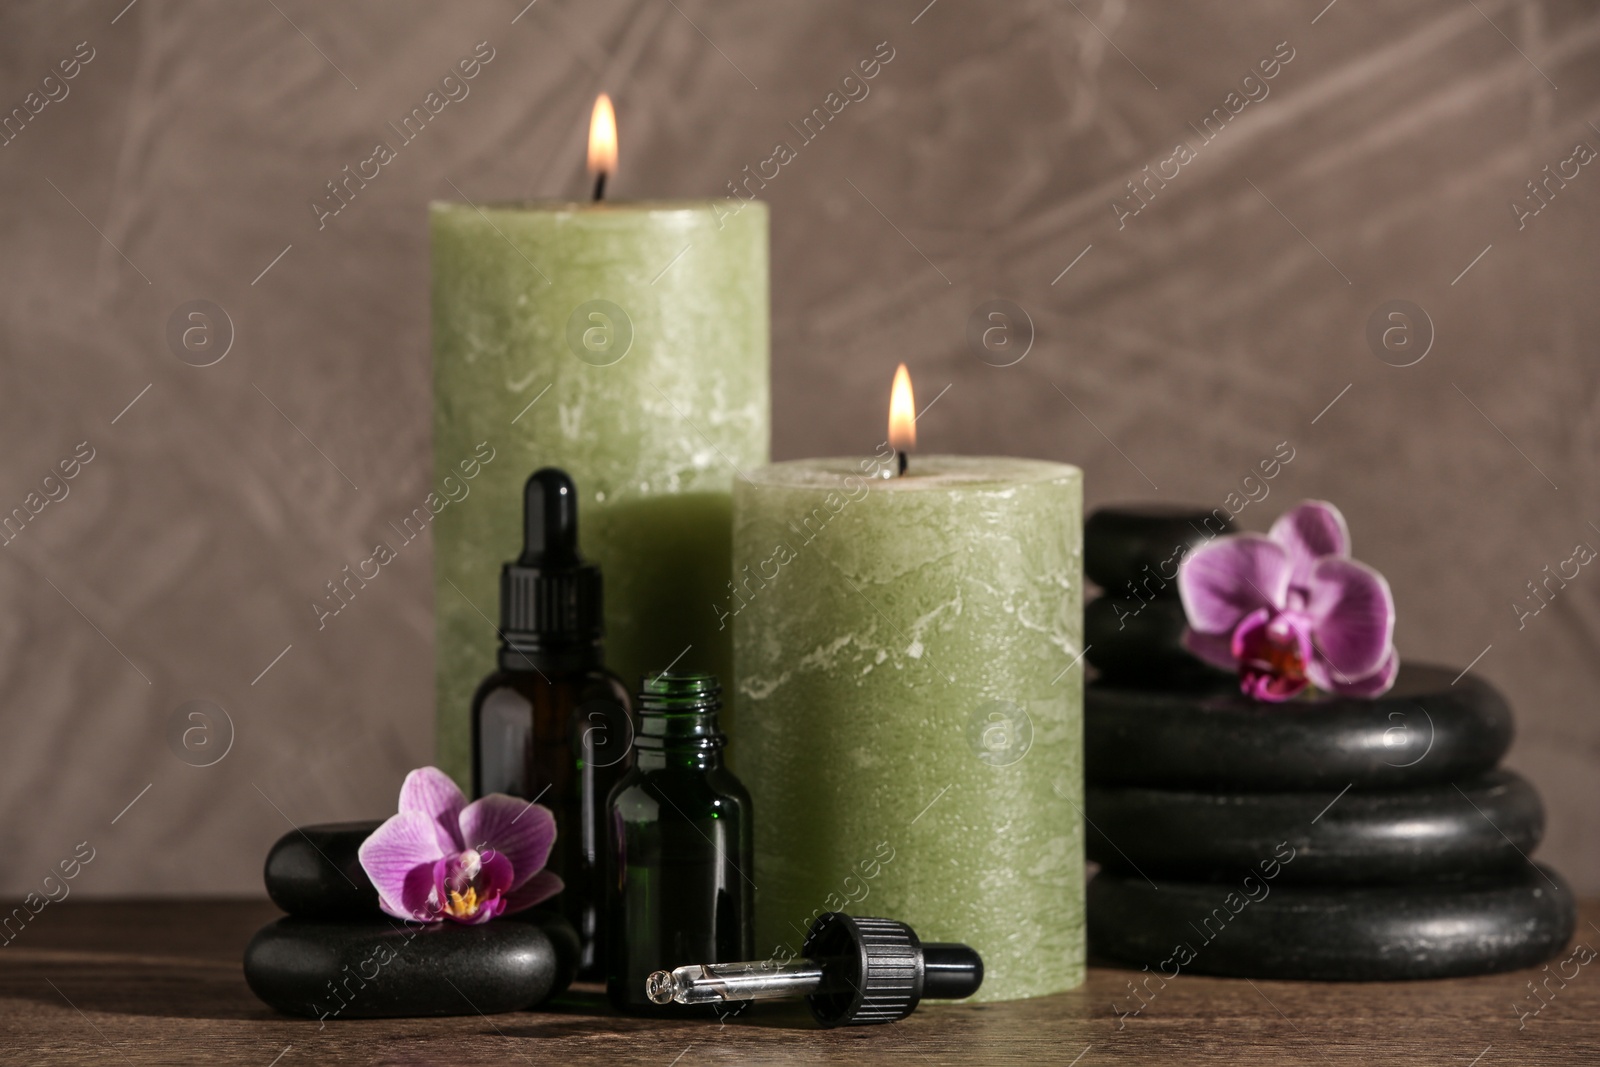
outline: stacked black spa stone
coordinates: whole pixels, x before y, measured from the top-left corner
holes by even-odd
[[[538,909],[472,926],[446,921],[425,926],[392,918],[380,910],[377,893],[359,862],[358,848],[379,822],[313,825],[289,832],[274,845],[264,866],[268,896],[289,915],[262,927],[246,948],[243,972],[252,991],[267,1004],[286,1013],[329,1021],[362,1018],[491,1014],[533,1008],[568,988],[577,968],[578,940],[570,925],[552,911]]]
[[[1511,709],[1498,691],[1471,673],[1403,662],[1395,687],[1377,700],[1320,695],[1273,705],[1242,696],[1236,679],[1190,658],[1181,645],[1185,622],[1175,579],[1179,562],[1194,548],[1232,528],[1216,513],[1164,506],[1102,508],[1086,524],[1085,570],[1104,593],[1086,606],[1085,657],[1099,674],[1086,690],[1087,849],[1101,869],[1088,889],[1088,931],[1094,954],[1164,974],[1199,973],[1256,978],[1378,980],[1470,975],[1537,965],[1565,948],[1576,924],[1572,894],[1560,875],[1529,860],[1543,833],[1543,808],[1535,789],[1517,773],[1497,767],[1513,736]]]

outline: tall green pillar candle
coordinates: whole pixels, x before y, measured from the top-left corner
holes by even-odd
[[[909,922],[924,941],[964,941],[980,951],[987,971],[978,999],[1005,1000],[1057,992],[1081,983],[1085,969],[1081,633],[1081,471],[1073,466],[1027,459],[917,456],[907,476],[886,478],[894,457],[871,460],[826,459],[779,463],[753,472],[734,486],[734,579],[716,609],[734,631],[737,687],[729,756],[754,799],[758,946],[763,955],[795,951],[813,914],[833,909]]]
[[[496,663],[500,565],[520,553],[522,484],[532,471],[548,464],[566,469],[580,490],[580,549],[604,570],[607,663],[634,687],[644,672],[669,665],[731,676],[731,639],[705,605],[725,591],[731,564],[730,491],[735,469],[765,464],[769,448],[768,226],[765,205],[753,201],[734,214],[721,202],[484,205],[432,205],[434,453],[440,507],[433,521],[435,564],[437,747],[438,764],[464,783],[470,776],[470,702],[476,686]],[[469,480],[461,467],[485,441],[494,452]]]

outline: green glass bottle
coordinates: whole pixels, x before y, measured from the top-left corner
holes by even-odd
[[[634,766],[609,794],[610,833],[606,876],[610,922],[608,993],[617,1009],[640,1014],[681,1014],[691,1009],[653,1004],[645,989],[650,973],[693,963],[742,960],[753,956],[752,810],[748,791],[722,764],[726,736],[719,731],[720,687],[714,675],[661,673],[647,679],[637,702],[638,728],[634,741]]]

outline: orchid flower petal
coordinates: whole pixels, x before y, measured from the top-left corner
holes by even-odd
[[[459,835],[467,848],[492,850],[507,859],[515,873],[511,888],[519,887],[545,866],[556,837],[555,818],[548,808],[502,794],[492,794],[473,801],[460,814]]]
[[[1288,552],[1282,545],[1260,534],[1241,534],[1216,540],[1192,552],[1181,565],[1178,580],[1180,594],[1191,629],[1201,633],[1218,634],[1232,631],[1247,614],[1264,607],[1277,608],[1284,606],[1291,572]]]
[[[436,767],[427,766],[411,771],[403,783],[399,800],[399,812],[419,812],[427,816],[436,824],[441,852],[461,851],[465,846],[459,834],[459,817],[467,802],[461,790],[451,778]]]
[[[1207,664],[1232,672],[1237,669],[1237,660],[1233,657],[1231,635],[1227,634],[1205,634],[1189,629],[1183,634],[1182,643],[1189,652]]]
[[[540,870],[520,886],[514,889],[503,898],[505,914],[510,914],[527,909],[561,892],[564,887],[561,877],[548,870]]]
[[[1391,647],[1386,658],[1377,670],[1363,678],[1343,680],[1332,674],[1325,663],[1315,660],[1308,665],[1308,673],[1317,687],[1331,693],[1346,697],[1369,698],[1380,696],[1392,687],[1398,674],[1399,662],[1397,650]]]
[[[1372,568],[1350,559],[1326,557],[1315,562],[1309,575],[1307,615],[1312,619],[1312,637],[1318,659],[1326,663],[1332,680],[1341,685],[1353,684],[1378,670],[1392,650],[1396,611],[1388,582]]]
[[[415,871],[431,872],[433,865],[446,855],[439,843],[435,825],[424,812],[404,811],[391,817],[363,841],[358,850],[359,861],[378,893],[381,907],[386,913],[399,918],[414,919],[427,917],[425,905],[432,887],[430,874],[420,882],[412,876]]]
[[[1350,550],[1350,538],[1344,516],[1333,504],[1322,501],[1306,501],[1284,513],[1272,525],[1269,536],[1288,550],[1292,568],[1293,584],[1304,585],[1312,565],[1319,559],[1329,557],[1348,557]]]

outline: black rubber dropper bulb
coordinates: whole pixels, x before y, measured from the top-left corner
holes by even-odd
[[[509,669],[531,666],[541,670],[559,668],[561,662],[595,649],[603,631],[601,576],[598,568],[585,563],[578,549],[578,493],[571,477],[558,468],[548,467],[534,472],[526,481],[524,495],[524,547],[518,559],[503,568],[501,586],[501,628],[504,644],[500,665]]]
[[[532,474],[525,485],[524,502],[524,549],[518,561],[518,566],[550,569],[575,567],[581,562],[577,548],[577,512],[576,489],[571,477],[558,468],[546,467]]]
[[[822,914],[812,923],[799,960],[695,964],[650,974],[645,991],[656,1004],[701,1004],[804,996],[817,1022],[824,1027],[885,1023],[903,1019],[924,999],[963,999],[975,993],[983,981],[983,963],[976,950],[958,943],[922,943],[908,925],[889,919],[857,917],[835,912]]]

